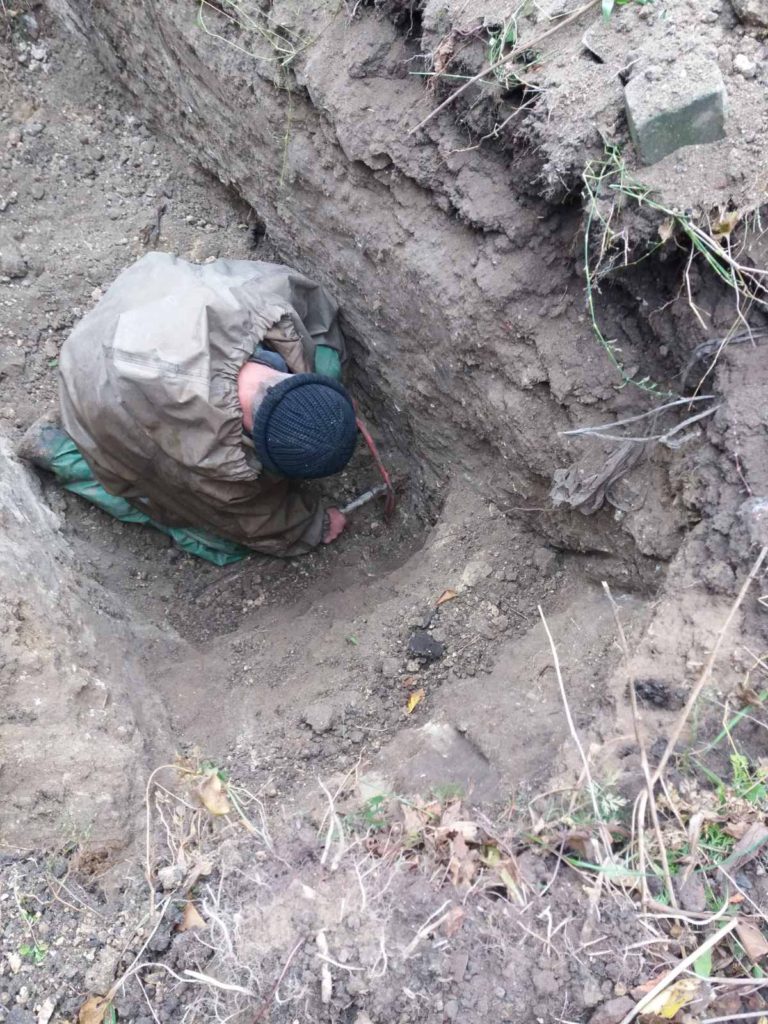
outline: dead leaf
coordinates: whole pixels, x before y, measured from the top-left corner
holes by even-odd
[[[440,607],[441,605],[454,599],[458,597],[457,591],[450,589],[446,589],[440,596],[437,601],[436,607]]]
[[[662,243],[666,242],[675,234],[675,221],[673,218],[669,218],[664,220],[659,227],[658,232]]]
[[[424,688],[420,688],[416,690],[409,696],[406,707],[406,713],[410,715],[421,702],[422,702],[426,695]]]
[[[753,963],[757,963],[768,954],[768,941],[759,927],[755,924],[740,917],[735,928],[736,934],[740,943]]]
[[[512,865],[510,861],[506,861],[504,865],[499,870],[499,875],[507,891],[507,894],[510,901],[521,905],[525,902],[521,886],[519,884],[513,876],[513,870],[516,874],[516,865]]]
[[[447,937],[452,937],[457,934],[462,924],[464,916],[464,911],[462,907],[458,906],[453,906],[447,913],[443,925],[443,929]]]
[[[198,793],[203,804],[210,813],[216,816],[226,815],[231,812],[231,808],[224,785],[216,770],[209,773],[198,789]]]
[[[56,1002],[53,998],[49,997],[43,1001],[38,1010],[37,1017],[37,1024],[48,1024],[55,1010]]]
[[[191,890],[200,878],[209,876],[213,870],[213,866],[212,862],[203,859],[196,862],[193,866],[184,882],[184,889],[187,891]]]
[[[729,211],[720,215],[719,220],[712,226],[712,236],[717,239],[729,236],[741,219],[741,215],[739,211]]]
[[[667,970],[656,976],[651,978],[630,990],[630,996],[638,1002],[645,995],[646,995],[661,981],[663,977],[667,976],[671,971]]]
[[[479,829],[477,823],[470,821],[454,821],[447,825],[440,825],[438,828],[438,834],[444,835],[459,835],[468,843],[477,843],[479,835]]]
[[[697,997],[704,986],[699,978],[683,978],[678,980],[661,992],[643,1008],[643,1014],[649,1016],[654,1014],[663,1019],[671,1020],[685,1006],[692,1002]]]
[[[181,920],[177,926],[177,932],[184,932],[195,929],[201,929],[207,927],[207,923],[202,917],[193,902],[189,901],[184,906]]]
[[[461,819],[462,811],[462,805],[460,800],[454,800],[447,805],[442,814],[440,825],[443,826],[447,826],[452,824],[456,821]]]
[[[423,831],[426,823],[425,817],[415,808],[407,805],[402,805],[402,810],[405,834],[411,837],[420,835]]]
[[[760,822],[753,822],[736,844],[730,855],[726,859],[722,865],[725,870],[731,872],[737,872],[757,855],[768,841],[768,828]]]
[[[94,995],[89,997],[86,1001],[80,1008],[78,1014],[78,1024],[102,1024],[111,1005],[111,1001],[104,996]]]

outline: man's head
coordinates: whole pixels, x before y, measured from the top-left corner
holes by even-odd
[[[354,451],[357,437],[356,416],[351,400],[345,388],[331,378],[309,373],[289,375],[274,373],[275,383],[269,385],[255,410],[252,429],[253,444],[265,469],[284,477],[308,479],[327,476],[340,472],[348,463]]]

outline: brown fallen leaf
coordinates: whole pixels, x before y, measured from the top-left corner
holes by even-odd
[[[739,918],[735,928],[738,939],[747,954],[753,963],[757,963],[768,954],[768,941],[760,928],[754,923],[743,918]]]
[[[768,827],[760,822],[753,822],[736,844],[731,853],[721,865],[726,871],[733,872],[739,871],[742,867],[754,858],[768,841]]]
[[[416,690],[409,696],[406,707],[406,713],[410,715],[421,702],[422,702],[426,695],[424,688],[420,688]]]
[[[207,927],[207,923],[200,914],[193,902],[189,901],[184,906],[181,920],[177,926],[177,932],[184,932],[195,929],[202,929]]]
[[[659,237],[663,243],[669,240],[674,235],[676,227],[675,220],[672,218],[668,218],[662,222],[658,229]]]
[[[479,836],[479,827],[475,822],[464,820],[462,821],[454,821],[447,825],[440,825],[437,830],[438,836],[453,835],[459,835],[468,843],[477,843]]]
[[[205,808],[212,814],[216,816],[226,815],[231,812],[231,808],[224,785],[216,770],[209,773],[198,788],[198,794]]]
[[[454,599],[458,597],[457,591],[450,589],[446,589],[439,597],[436,603],[436,607],[440,607],[441,605]]]
[[[462,907],[458,906],[453,906],[447,913],[443,923],[443,928],[444,932],[447,937],[452,937],[457,934],[462,924],[464,916],[464,911]]]
[[[98,995],[92,995],[83,1003],[78,1012],[78,1024],[102,1024],[111,1005],[111,1001],[106,997]]]

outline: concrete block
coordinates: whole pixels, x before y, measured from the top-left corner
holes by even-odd
[[[626,109],[632,139],[644,164],[655,163],[681,147],[711,143],[724,138],[727,102],[725,86],[719,69],[715,61],[692,55],[670,64],[638,71],[624,88]]]

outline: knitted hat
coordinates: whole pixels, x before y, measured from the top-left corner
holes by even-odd
[[[252,432],[253,443],[263,466],[269,471],[287,478],[317,478],[331,475],[341,471],[352,457],[357,438],[356,416],[351,400],[345,388],[333,379],[315,374],[304,373],[294,375],[267,390],[266,395],[256,411]]]

